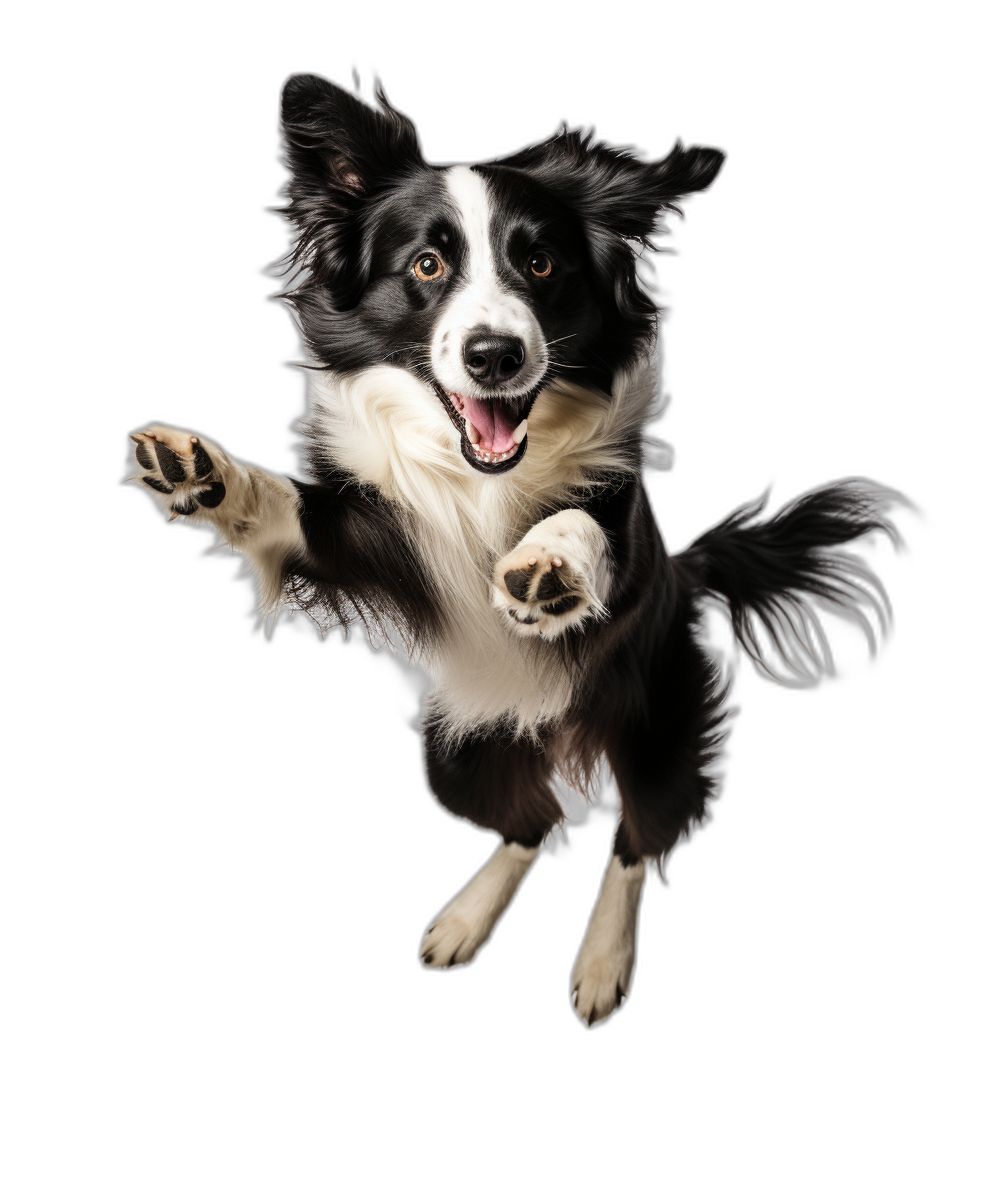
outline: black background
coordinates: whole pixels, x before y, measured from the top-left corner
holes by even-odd
[[[883,1049],[908,1031],[919,904],[915,826],[939,798],[944,756],[936,724],[936,650],[944,650],[934,564],[945,522],[939,458],[946,445],[927,407],[941,380],[916,140],[940,128],[938,83],[923,97],[887,42],[810,32],[803,48],[773,35],[699,47],[684,35],[627,50],[561,28],[494,47],[426,32],[403,38],[384,26],[357,40],[306,30],[244,44],[171,38],[94,81],[93,95],[114,126],[103,145],[102,228],[127,248],[101,341],[115,352],[104,395],[103,474],[115,512],[94,535],[114,593],[98,615],[102,665],[132,672],[101,732],[111,779],[101,822],[111,838],[103,932],[128,968],[117,988],[149,1038],[198,1042],[202,1055],[254,1057],[271,1048],[339,1064],[361,1047],[380,1058],[467,1053],[475,1036],[520,1050],[585,1042],[644,1060],[674,1046],[686,1058],[722,1039],[799,1056],[853,1056],[868,1037]],[[659,276],[674,310],[663,327],[671,409],[660,430],[676,449],[673,471],[648,477],[655,508],[673,550],[771,482],[778,501],[831,478],[860,475],[902,490],[925,509],[926,521],[905,523],[912,553],[877,552],[898,625],[879,663],[841,636],[843,681],[804,695],[769,686],[744,668],[738,678],[739,717],[714,822],[673,855],[667,889],[651,879],[644,899],[634,994],[616,1021],[586,1037],[567,1000],[567,984],[608,854],[613,818],[602,811],[537,866],[476,965],[450,974],[420,971],[416,954],[426,924],[490,854],[496,841],[446,817],[427,795],[420,772],[415,689],[392,658],[294,621],[268,639],[253,627],[251,594],[233,558],[203,558],[211,537],[178,521],[167,528],[144,495],[119,485],[130,430],[157,418],[215,437],[236,455],[278,472],[295,470],[293,421],[303,409],[295,332],[262,272],[288,245],[284,224],[268,212],[284,179],[277,157],[277,94],[287,72],[312,69],[348,86],[354,64],[417,121],[429,160],[458,162],[506,152],[570,122],[659,155],[676,136],[725,147],[729,162],[714,191],[690,203]]]

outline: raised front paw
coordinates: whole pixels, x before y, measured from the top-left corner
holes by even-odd
[[[606,537],[594,519],[582,510],[566,510],[550,516],[531,529],[516,548],[502,558],[496,566],[493,579],[493,598],[512,629],[524,635],[554,638],[570,628],[580,627],[592,615],[605,615],[604,600],[611,580]]]
[[[224,479],[227,462],[223,452],[186,431],[157,426],[130,436],[136,443],[136,460],[145,472],[135,476],[161,497],[163,502],[171,511],[171,518],[194,515],[200,510],[213,511],[222,504],[228,492]]]
[[[494,579],[495,600],[519,632],[549,637],[579,623],[590,614],[592,606],[590,594],[582,574],[561,554],[540,544],[524,544],[505,556],[497,566]]]

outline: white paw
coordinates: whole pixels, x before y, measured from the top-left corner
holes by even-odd
[[[438,917],[427,933],[421,952],[423,962],[428,966],[441,967],[464,964],[470,961],[489,935],[493,924],[487,925],[485,917],[452,903]]]
[[[162,502],[171,512],[171,517],[199,514],[203,517],[212,517],[205,512],[217,509],[225,499],[228,490],[224,479],[228,460],[216,447],[187,432],[156,425],[130,437],[136,444],[136,459],[144,472],[135,476],[161,497]]]
[[[463,964],[469,962],[488,937],[535,858],[538,849],[522,847],[514,842],[502,845],[491,859],[459,894],[440,913],[427,932],[421,951],[421,959],[427,966],[442,967]]]
[[[645,871],[643,861],[626,869],[615,856],[610,864],[580,952],[572,974],[572,994],[575,1008],[588,1026],[606,1017],[619,1006],[629,991],[635,956],[636,920]]]
[[[610,949],[596,952],[586,957],[583,951],[574,969],[572,995],[576,1009],[588,1026],[608,1016],[614,1009],[618,1008],[628,993],[634,961],[634,951],[632,946],[628,949]]]
[[[532,528],[515,548],[498,562],[493,575],[493,599],[513,630],[523,635],[555,638],[568,629],[580,627],[591,615],[604,615],[604,600],[611,581],[608,559],[608,544],[602,528],[583,510],[565,510],[550,516]]]

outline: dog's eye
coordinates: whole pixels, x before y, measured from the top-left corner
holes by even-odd
[[[550,275],[553,266],[551,258],[543,252],[537,252],[531,258],[529,262],[529,267],[533,275],[539,278],[544,278]]]
[[[437,256],[433,254],[425,254],[413,265],[413,271],[417,278],[424,281],[440,278],[444,273],[445,269],[443,261]]]

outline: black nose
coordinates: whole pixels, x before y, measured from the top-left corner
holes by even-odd
[[[469,334],[463,346],[462,355],[466,370],[476,380],[486,385],[492,385],[509,380],[520,372],[525,358],[524,348],[520,339],[513,336],[497,334],[484,330],[477,329]]]

